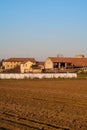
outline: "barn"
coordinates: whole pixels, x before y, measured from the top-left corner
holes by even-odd
[[[80,58],[74,57],[76,58],[72,57],[48,57],[45,62],[45,69],[50,71],[59,70],[63,70],[63,71],[67,69],[69,70],[82,69],[85,71],[87,71],[87,58]]]

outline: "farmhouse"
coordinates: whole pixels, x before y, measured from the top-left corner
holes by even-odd
[[[7,59],[2,62],[2,67],[3,65],[4,70],[14,70],[14,71],[18,69],[19,69],[21,73],[28,72],[32,70],[31,66],[35,64],[36,62],[34,58],[10,58],[8,59]]]
[[[70,70],[78,68],[83,69],[85,71],[87,71],[87,58],[80,58],[82,57],[76,58],[77,57],[73,58],[69,57],[70,58],[62,57],[50,57],[46,59],[45,64],[45,69],[48,70],[52,71],[57,70],[63,70],[70,69]]]

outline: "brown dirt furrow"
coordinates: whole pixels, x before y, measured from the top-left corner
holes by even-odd
[[[52,130],[69,130],[69,128],[58,126],[51,124],[46,123],[38,121],[37,121],[30,119],[25,118],[16,116],[16,115],[9,113],[2,113],[4,114],[0,114],[0,121],[5,122],[7,122],[7,125],[9,121],[13,127],[13,124],[17,124],[18,127],[22,126],[26,128],[31,128],[35,130],[49,130],[47,129]],[[11,126],[7,127],[9,128],[1,127],[4,129],[8,130],[12,130],[13,129],[14,130],[14,128],[11,128]]]

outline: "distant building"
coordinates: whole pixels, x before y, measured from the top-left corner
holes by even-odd
[[[11,58],[4,60],[2,60],[1,67],[1,72],[4,71],[2,72],[13,73],[30,73],[28,72],[34,73],[49,72],[73,72],[74,69],[74,72],[77,72],[77,70],[81,70],[82,71],[87,72],[87,58],[84,58],[84,55],[77,55],[77,56],[73,58],[71,57],[48,57],[45,62],[37,61],[33,58]]]
[[[58,57],[48,57],[45,62],[45,69],[48,70],[52,71],[55,70],[63,70],[67,69],[80,68],[85,68],[86,70],[87,66],[87,58],[72,58]]]
[[[42,73],[44,71],[45,65],[44,67],[45,63],[45,62],[40,61],[36,61],[36,64],[34,65],[32,65],[32,72],[35,73]]]
[[[78,58],[82,58],[86,57],[82,54],[78,54],[80,55],[77,55],[74,57]]]
[[[41,70],[45,69],[45,62],[43,61],[37,61],[37,64],[40,69],[41,67]]]
[[[8,59],[7,59],[2,62],[2,67],[3,65],[4,70],[13,70],[11,69],[17,70],[15,69],[19,67],[21,73],[23,73],[31,71],[32,68],[30,67],[37,62],[35,60],[34,58],[10,58]]]

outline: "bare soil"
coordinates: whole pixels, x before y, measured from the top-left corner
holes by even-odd
[[[87,130],[87,80],[85,79],[58,79],[52,79],[48,80],[46,79],[41,80],[37,79],[31,80],[26,79],[24,80],[0,80],[0,130]]]

